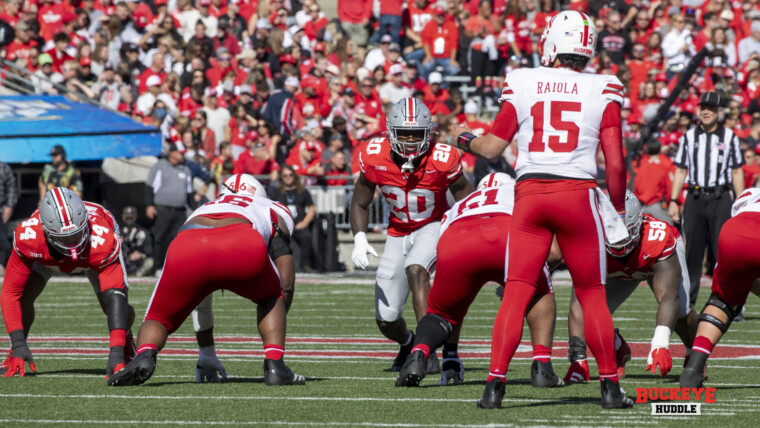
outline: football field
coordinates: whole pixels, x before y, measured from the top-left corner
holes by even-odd
[[[595,365],[590,357],[592,382],[555,389],[535,389],[530,386],[530,345],[524,340],[511,366],[502,410],[480,410],[475,403],[483,391],[488,371],[490,331],[499,303],[491,284],[483,289],[465,319],[460,350],[466,368],[465,385],[438,387],[439,375],[429,375],[418,388],[394,388],[395,375],[389,368],[398,348],[380,335],[374,322],[373,280],[368,277],[312,276],[299,278],[289,319],[285,362],[296,372],[307,376],[306,386],[266,387],[262,378],[263,349],[256,330],[256,306],[231,293],[216,292],[214,299],[218,355],[230,378],[223,384],[194,384],[197,351],[190,320],[186,321],[159,355],[156,373],[146,384],[136,387],[108,388],[104,377],[108,350],[106,321],[89,284],[77,279],[62,279],[51,282],[38,300],[29,344],[39,372],[33,377],[0,378],[0,426],[97,426],[208,425],[429,427],[524,426],[688,426],[698,422],[712,426],[754,426],[760,414],[760,321],[757,296],[749,298],[746,322],[734,324],[708,362],[706,387],[717,387],[715,404],[702,404],[702,416],[652,416],[650,404],[639,404],[628,410],[602,410]],[[641,286],[614,316],[615,322],[633,349],[633,360],[627,364],[627,376],[620,384],[633,399],[637,388],[677,387],[684,353],[676,334],[671,337],[674,370],[664,379],[644,371],[657,306],[650,289]],[[568,369],[566,319],[570,290],[568,281],[555,281],[558,315],[553,354],[554,369],[561,378]],[[129,297],[137,312],[136,330],[147,306],[155,280],[132,281]],[[3,358],[9,344],[6,334],[2,337]],[[406,309],[407,321],[414,319],[410,302]],[[700,308],[710,289],[701,289]],[[525,327],[523,339],[530,339]]]

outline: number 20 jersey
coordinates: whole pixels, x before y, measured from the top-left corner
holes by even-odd
[[[400,167],[393,161],[390,143],[387,138],[379,138],[368,141],[360,152],[359,159],[362,175],[369,181],[377,185],[385,197],[390,209],[388,236],[405,236],[432,222],[439,221],[448,207],[446,193],[449,186],[461,176],[463,169],[459,153],[453,147],[442,144],[433,144],[421,157],[418,165],[411,174],[402,173]]]
[[[610,102],[623,103],[623,85],[615,76],[578,73],[568,69],[540,67],[531,69],[519,69],[508,72],[503,86],[500,100],[502,108],[491,132],[502,139],[506,139],[506,129],[515,118],[506,116],[504,102],[513,105],[519,129],[517,133],[518,153],[516,168],[517,177],[538,178],[564,177],[578,179],[597,179],[597,164],[596,160],[603,114]]]

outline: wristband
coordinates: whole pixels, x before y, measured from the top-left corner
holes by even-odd
[[[652,348],[669,348],[669,340],[671,335],[671,331],[669,327],[661,325],[657,325],[651,343]]]
[[[472,154],[470,147],[471,142],[477,137],[473,134],[468,132],[464,132],[458,137],[457,142],[458,147],[464,151]]]
[[[670,201],[672,203],[674,203],[678,204],[678,200],[676,199],[671,198]]]
[[[21,346],[27,346],[27,340],[24,334],[23,329],[18,329],[11,332],[10,331],[11,349],[14,349]]]

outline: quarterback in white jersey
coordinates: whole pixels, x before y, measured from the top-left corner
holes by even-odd
[[[553,17],[546,26],[539,43],[542,66],[536,69],[519,69],[508,73],[502,89],[500,111],[489,134],[478,138],[463,127],[452,134],[457,147],[483,157],[494,158],[500,155],[516,137],[518,146],[517,181],[515,188],[515,206],[506,254],[506,277],[505,292],[510,298],[504,299],[493,329],[491,363],[485,392],[478,405],[485,408],[500,407],[504,393],[505,377],[508,365],[521,340],[522,318],[536,291],[536,282],[555,235],[563,254],[571,255],[565,261],[573,279],[577,297],[583,307],[588,344],[598,362],[603,408],[631,407],[634,403],[625,396],[618,383],[612,318],[607,308],[604,287],[606,271],[605,236],[597,203],[597,176],[596,155],[600,145],[605,157],[605,176],[611,202],[619,215],[625,214],[625,171],[622,147],[621,107],[624,87],[615,77],[603,75],[586,75],[581,72],[595,53],[597,35],[593,21],[585,14],[575,11],[564,11]],[[610,225],[624,226],[613,214]]]
[[[264,364],[265,384],[271,385],[304,384],[305,378],[289,370],[282,360],[284,354],[286,305],[283,300],[283,290],[293,290],[294,268],[289,242],[290,235],[288,223],[283,217],[289,217],[288,210],[257,194],[260,187],[251,175],[235,175],[225,182],[225,190],[220,197],[198,209],[180,229],[180,233],[170,245],[164,270],[150,300],[146,316],[137,338],[138,345],[137,356],[122,370],[109,378],[109,385],[118,386],[138,385],[149,379],[155,370],[157,353],[165,344],[168,335],[175,331],[206,296],[219,289],[226,289],[257,303],[258,327],[264,346],[265,359]]]

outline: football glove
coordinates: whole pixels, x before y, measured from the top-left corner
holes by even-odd
[[[566,375],[563,380],[565,384],[578,383],[582,382],[586,382],[590,380],[589,368],[587,360],[583,359],[584,360],[573,361],[570,366]]]
[[[11,350],[10,360],[7,359],[3,364],[5,369],[4,377],[13,377],[18,373],[19,377],[24,377],[25,373],[25,366],[27,362],[31,370],[36,373],[36,367],[33,361],[32,355],[27,345],[27,342],[23,330],[19,329],[10,333],[12,352]]]
[[[453,385],[458,385],[463,383],[464,369],[461,359],[458,357],[454,358],[444,358],[441,368],[441,379],[438,385],[447,386],[451,380]]]
[[[124,368],[125,364],[124,353],[124,346],[114,346],[110,348],[108,360],[107,370],[107,374],[106,378],[110,377],[114,373],[115,373]]]
[[[225,369],[215,354],[213,357],[199,356],[196,368],[196,383],[202,383],[206,382],[211,383],[218,383],[221,381],[219,375],[225,380],[227,379],[227,374]]]
[[[367,254],[370,254],[378,258],[377,252],[369,245],[365,232],[358,232],[354,237],[354,248],[352,252],[352,261],[357,269],[366,269],[369,265]]]
[[[672,368],[672,358],[668,348],[652,348],[648,356],[646,370],[656,374],[657,370],[657,367],[660,366],[660,376],[665,377]]]

